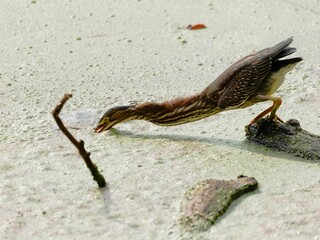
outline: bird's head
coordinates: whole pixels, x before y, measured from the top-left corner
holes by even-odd
[[[104,131],[108,130],[118,123],[123,122],[129,120],[131,116],[131,113],[130,108],[133,106],[123,106],[119,107],[115,107],[108,110],[103,116],[100,120],[97,125],[94,129],[95,132],[100,133]]]

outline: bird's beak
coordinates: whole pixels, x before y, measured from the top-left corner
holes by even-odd
[[[99,133],[100,133],[104,131],[108,129],[105,128],[107,128],[107,124],[103,123],[99,123],[94,129],[94,132]]]

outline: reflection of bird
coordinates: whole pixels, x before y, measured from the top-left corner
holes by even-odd
[[[295,52],[296,49],[288,47],[294,39],[290,38],[281,42],[273,47],[264,49],[258,52],[253,53],[243,58],[232,65],[213,82],[199,94],[189,97],[175,99],[161,103],[152,103],[148,102],[136,105],[115,107],[108,110],[103,116],[96,127],[95,132],[102,132],[109,129],[119,123],[131,120],[145,120],[161,126],[171,126],[199,120],[223,111],[227,110],[244,108],[255,104],[261,102],[269,100],[273,101],[273,105],[261,113],[251,121],[251,124],[271,112],[270,117],[272,119],[277,120],[276,112],[281,104],[281,98],[271,96],[280,86],[284,80],[285,74],[291,70],[296,64],[302,60],[300,57],[280,60],[282,58]]]

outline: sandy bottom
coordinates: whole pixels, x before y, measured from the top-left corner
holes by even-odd
[[[162,101],[199,92],[210,83],[233,62],[254,51],[271,46],[293,35],[293,46],[298,48],[296,55],[305,58],[288,76],[276,95],[284,99],[278,115],[285,120],[292,118],[299,120],[303,128],[320,136],[320,58],[320,3],[316,1],[207,1],[201,2],[188,0],[172,1],[78,1],[4,0],[0,8],[0,32],[2,37],[0,51],[0,156],[0,239],[222,239],[320,239],[320,163],[295,158],[246,143],[243,128],[257,114],[271,104],[263,103],[244,110],[226,112],[197,122],[174,127],[159,127],[143,121],[128,122],[107,133],[95,134],[92,130],[102,113],[110,107],[146,101]],[[184,233],[177,224],[179,204],[183,194],[194,184],[208,178],[232,180],[241,174],[254,177],[261,183],[258,190],[237,200],[223,217],[207,232],[191,235]],[[103,172],[109,184],[107,189],[99,190],[75,149],[56,127],[51,114],[52,109],[66,91],[74,94],[63,110],[62,118],[76,137],[84,140],[93,160]],[[208,28],[198,31],[185,30],[188,24],[205,23]]]

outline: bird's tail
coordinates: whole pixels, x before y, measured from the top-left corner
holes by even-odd
[[[289,55],[295,52],[296,50],[296,48],[287,47],[293,42],[293,37],[291,37],[287,39],[270,48],[269,48],[266,50],[270,53],[270,57],[273,58],[279,59]]]

